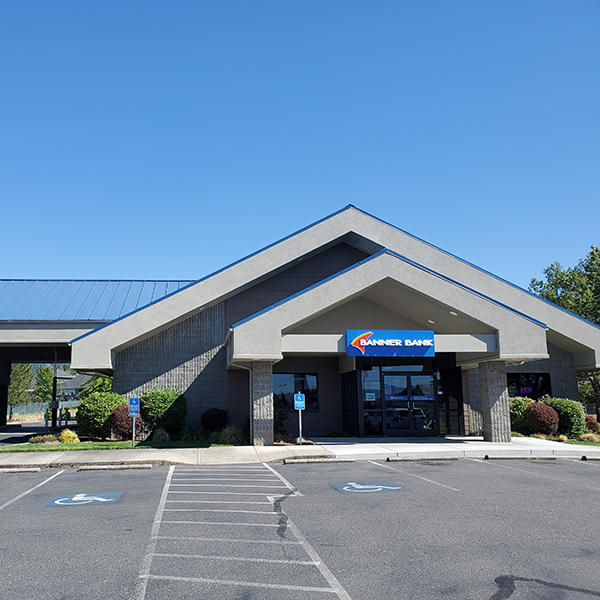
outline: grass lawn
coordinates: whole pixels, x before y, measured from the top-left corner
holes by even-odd
[[[579,445],[585,445],[600,446],[600,442],[591,442],[576,440],[569,440],[564,443]]]
[[[15,452],[41,452],[64,451],[99,450],[124,449],[131,449],[131,441],[108,441],[106,442],[85,442],[66,444],[68,443],[40,443],[36,444],[26,443],[0,447],[0,453]],[[200,446],[194,443],[173,441],[157,443],[149,442],[140,442],[136,444],[135,449],[152,448],[164,449],[169,448],[186,448],[209,447],[208,445]],[[227,444],[210,444],[210,447],[219,447],[228,446]]]

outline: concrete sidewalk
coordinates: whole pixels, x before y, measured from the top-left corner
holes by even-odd
[[[475,458],[541,458],[560,457],[578,459],[584,457],[600,459],[600,447],[581,445],[572,445],[531,438],[514,438],[511,443],[490,443],[476,437],[449,437],[445,438],[391,438],[370,440],[363,438],[320,439],[318,445],[256,447],[250,446],[199,448],[74,451],[7,453],[0,453],[0,468],[15,467],[58,467],[65,466],[138,464],[142,463],[163,464],[206,465],[277,462],[287,459],[318,458],[365,460],[405,459],[410,460],[424,459]]]

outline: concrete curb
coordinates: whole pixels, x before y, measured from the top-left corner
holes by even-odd
[[[287,465],[292,464],[299,464],[322,463],[351,463],[356,462],[355,459],[349,458],[322,457],[321,457],[305,457],[301,458],[284,458],[282,462]]]
[[[152,464],[146,463],[139,464],[122,464],[116,465],[112,464],[108,465],[109,464],[83,465],[77,468],[78,471],[88,471],[111,470],[133,470],[148,469],[152,469]]]
[[[40,472],[41,468],[39,467],[0,467],[0,473],[35,473]]]

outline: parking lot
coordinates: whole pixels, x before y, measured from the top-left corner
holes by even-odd
[[[389,462],[365,461],[350,463],[154,467],[150,470],[96,471],[46,469],[33,474],[0,474],[0,517],[3,575],[0,585],[0,598],[90,599],[111,597],[138,600],[165,598],[274,599],[472,599],[600,599],[598,500],[600,492],[600,462],[567,460],[541,461],[509,460],[485,461],[464,459],[456,461]]]

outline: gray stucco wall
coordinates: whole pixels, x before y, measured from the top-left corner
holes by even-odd
[[[198,427],[200,414],[212,406],[229,410],[229,422],[243,429],[247,424],[249,415],[249,381],[247,372],[226,370],[226,358],[223,346],[228,327],[234,322],[252,314],[365,258],[366,254],[345,243],[341,243],[294,265],[282,272],[244,291],[146,339],[115,353],[113,391],[126,395],[138,395],[153,387],[175,388],[185,393],[188,403],[187,425]],[[332,421],[329,415],[325,421]]]

